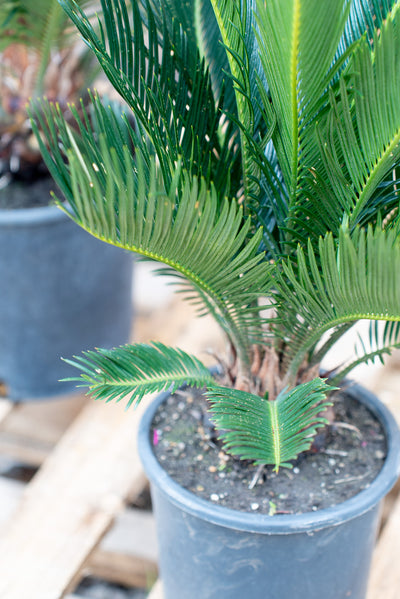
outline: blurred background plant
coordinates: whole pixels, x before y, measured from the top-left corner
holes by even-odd
[[[57,102],[68,119],[68,103],[78,103],[81,97],[87,97],[87,89],[93,82],[98,70],[97,65],[88,49],[77,37],[66,16],[56,0],[0,0],[0,190],[13,181],[32,182],[49,174],[43,162],[26,113],[26,105],[30,98],[45,96],[51,101]],[[79,5],[90,12],[94,0],[80,0]]]

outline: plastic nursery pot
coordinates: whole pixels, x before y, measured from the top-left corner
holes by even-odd
[[[159,405],[169,397],[167,393],[160,395],[147,410],[142,420],[139,432],[139,449],[144,468],[150,480],[159,541],[160,572],[163,582],[165,599],[288,599],[365,599],[368,575],[379,519],[380,502],[396,482],[399,472],[400,435],[393,417],[374,395],[356,385],[352,385],[350,395],[363,403],[377,416],[384,428],[387,440],[387,456],[382,469],[371,485],[349,500],[328,509],[297,515],[269,515],[240,512],[212,504],[183,489],[168,476],[154,456],[149,430],[155,413]]]
[[[76,383],[58,382],[62,378],[76,375],[76,371],[62,361],[60,357],[68,357],[94,347],[112,347],[129,341],[132,315],[132,258],[128,253],[97,240],[84,231],[55,205],[26,209],[0,210],[0,379],[6,384],[9,396],[13,400],[24,401],[67,393],[76,388]]]

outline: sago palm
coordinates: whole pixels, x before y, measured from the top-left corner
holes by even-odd
[[[397,171],[400,158],[400,2],[369,0],[185,0],[101,0],[102,18],[99,36],[74,0],[59,1],[99,60],[102,68],[133,114],[136,125],[121,127],[118,119],[93,96],[94,128],[75,112],[79,133],[73,134],[56,105],[43,105],[44,113],[33,111],[36,132],[48,166],[70,204],[70,216],[93,236],[164,264],[162,274],[179,277],[188,300],[198,304],[199,314],[211,313],[225,332],[232,350],[218,382],[197,358],[158,343],[92,351],[72,360],[95,398],[138,403],[144,394],[183,384],[206,386],[211,416],[228,452],[261,464],[288,466],[299,453],[309,448],[316,430],[324,424],[323,411],[329,403],[329,392],[358,362],[381,357],[400,345],[400,221]],[[320,373],[320,361],[336,341],[360,318],[372,321],[369,338],[362,340],[352,363],[342,364],[327,381]]]

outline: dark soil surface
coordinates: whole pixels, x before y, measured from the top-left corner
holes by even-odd
[[[386,444],[384,434],[379,423],[367,408],[344,394],[338,392],[333,398],[335,419],[317,438],[314,449],[299,456],[292,469],[281,468],[278,474],[273,472],[271,467],[258,468],[250,463],[229,456],[223,451],[207,416],[207,405],[201,391],[189,389],[175,393],[158,409],[153,424],[154,451],[163,468],[183,487],[205,499],[227,507],[243,511],[274,514],[279,513],[301,513],[319,510],[339,503],[353,496],[370,484],[381,469],[386,453]]]
[[[49,205],[53,200],[50,194],[51,191],[56,191],[56,186],[53,180],[49,177],[45,177],[29,183],[15,181],[0,190],[0,209],[23,209],[33,207],[37,207]]]

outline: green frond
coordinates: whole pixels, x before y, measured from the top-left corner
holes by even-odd
[[[306,253],[300,246],[297,251],[297,262],[295,266],[289,262],[282,264],[283,273],[279,276],[278,289],[280,306],[278,311],[282,317],[282,330],[276,329],[276,333],[284,338],[287,344],[286,363],[288,377],[292,377],[297,371],[310,349],[316,345],[326,331],[361,319],[391,321],[400,321],[400,246],[396,230],[386,231],[378,228],[369,227],[367,233],[362,229],[356,229],[351,235],[347,229],[342,228],[337,241],[337,247],[331,232],[319,241],[319,265],[310,241]]]
[[[216,19],[229,64],[228,76],[233,87],[236,100],[236,111],[228,115],[229,119],[237,124],[240,135],[241,146],[243,198],[246,211],[251,214],[257,214],[257,207],[260,197],[260,183],[262,158],[269,135],[267,129],[271,127],[273,118],[266,129],[261,113],[262,105],[259,88],[259,84],[262,77],[262,70],[253,29],[255,25],[252,0],[233,0],[229,2],[222,0],[210,0],[213,7]]]
[[[350,12],[339,48],[339,54],[344,52],[357,40],[364,36],[373,50],[374,32],[382,27],[388,15],[396,3],[396,0],[352,0],[351,5]]]
[[[260,54],[272,102],[272,110],[276,113],[277,123],[273,137],[274,143],[291,201],[294,202],[297,193],[302,146],[307,144],[309,130],[321,104],[321,99],[335,71],[331,66],[346,22],[349,6],[348,0],[336,0],[328,2],[296,0],[257,0],[257,17]]]
[[[44,38],[51,34],[53,39],[53,45],[58,48],[63,47],[70,34],[63,32],[63,28],[67,25],[68,19],[58,4],[57,0],[38,0],[34,2],[30,0],[2,0],[0,8],[0,50],[2,50],[11,43],[18,43],[25,44],[37,50],[41,48]],[[54,21],[55,12],[58,16]],[[83,5],[82,0],[79,4]],[[51,22],[52,27],[48,26]]]
[[[250,389],[270,386],[263,372],[266,359],[276,352],[276,379],[288,386],[275,401],[213,384],[210,393],[213,416],[229,453],[260,463],[287,467],[300,451],[307,449],[316,430],[325,423],[320,414],[327,404],[328,387],[320,378],[304,384],[333,343],[360,319],[386,322],[382,328],[372,325],[369,339],[360,339],[355,360],[336,373],[341,376],[362,360],[380,359],[400,343],[400,102],[400,0],[182,0],[100,0],[102,15],[96,27],[73,0],[59,0],[127,106],[128,116],[121,118],[92,97],[92,113],[72,107],[74,129],[67,125],[59,109],[46,104],[32,108],[34,130],[47,165],[69,204],[61,206],[79,225],[99,239],[160,262],[163,274],[174,275],[185,298],[196,304],[199,314],[210,313],[229,337],[234,363],[230,374],[239,387],[248,380]],[[201,383],[198,363],[189,363],[189,357],[155,344],[148,349],[90,353],[74,361],[98,397],[118,399],[128,391],[136,396],[188,380],[191,372],[195,385]],[[178,367],[169,380],[166,365],[177,359]],[[265,360],[257,375],[258,357]]]
[[[108,402],[126,400],[129,408],[133,403],[136,407],[144,395],[168,390],[173,392],[184,384],[201,387],[212,382],[212,377],[209,370],[195,357],[179,349],[169,347],[157,342],[150,344],[138,344],[122,346],[111,350],[99,349],[95,351],[89,351],[64,361],[81,371],[81,376],[67,379],[79,382],[81,387],[89,387],[89,393],[96,399]]]
[[[44,142],[40,141],[44,159],[71,205],[72,216],[79,225],[100,239],[165,264],[189,282],[225,331],[238,352],[241,364],[248,369],[250,347],[265,335],[257,301],[259,297],[268,295],[272,285],[272,265],[268,264],[259,249],[263,231],[250,236],[250,221],[243,218],[242,209],[226,199],[221,203],[213,186],[208,188],[205,181],[190,177],[178,162],[170,186],[166,186],[154,160],[148,155],[143,156],[137,146],[134,157],[119,135],[113,120],[104,129],[103,134],[95,135],[78,119],[81,137],[74,135],[57,108],[43,104],[43,112],[37,111],[35,115],[44,130],[50,153]],[[96,103],[104,124],[110,120],[109,110]],[[53,128],[46,128],[46,121],[53,123]],[[38,136],[38,126],[34,121],[33,126]]]
[[[317,430],[328,422],[320,414],[331,404],[326,398],[327,393],[334,389],[319,378],[280,393],[274,401],[252,394],[230,388],[212,387],[208,389],[207,396],[211,405],[210,414],[227,451],[233,455],[252,460],[257,464],[273,464],[277,472],[280,467],[293,467],[290,463],[300,453],[309,449]]]
[[[103,20],[103,35],[99,36],[90,22],[74,0],[60,0],[61,4],[97,57],[105,73],[116,90],[126,102],[134,115],[141,135],[147,136],[154,147],[165,179],[169,176],[177,159],[182,160],[185,168],[193,174],[207,178],[212,174],[214,185],[224,194],[228,186],[227,175],[236,163],[235,148],[230,146],[228,137],[225,143],[220,138],[221,108],[214,98],[210,75],[196,48],[189,41],[181,23],[166,9],[157,14],[152,11],[150,0],[143,0],[145,11],[140,0],[132,0],[129,12],[124,0],[102,0]]]
[[[384,218],[399,202],[396,178],[392,178],[392,172],[400,163],[400,109],[398,98],[400,79],[400,15],[397,10],[392,17],[387,19],[379,31],[374,33],[374,50],[372,54],[367,40],[363,40],[352,55],[341,77],[337,95],[331,92],[329,113],[316,128],[321,160],[315,161],[305,181],[304,202],[299,201],[297,209],[297,221],[306,226],[304,215],[308,205],[310,210],[319,214],[314,225],[314,235],[323,234],[327,229],[338,230],[345,214],[348,219],[350,227],[375,221],[379,211]]]

